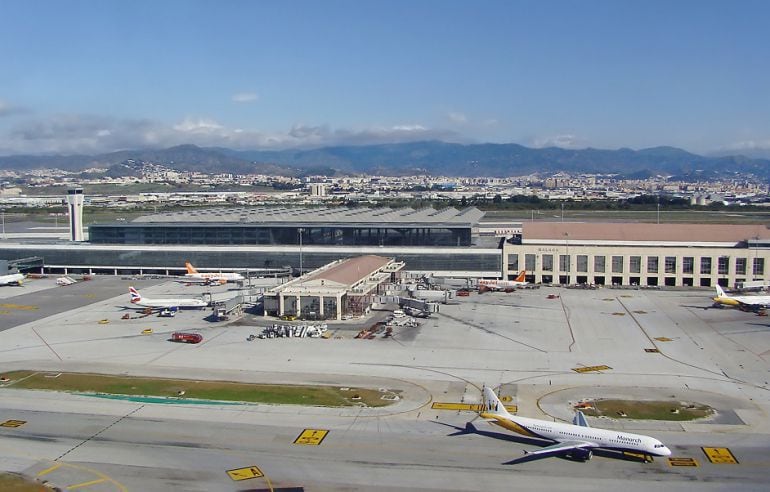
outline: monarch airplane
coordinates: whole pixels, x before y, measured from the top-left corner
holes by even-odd
[[[478,416],[508,430],[526,436],[545,440],[554,443],[535,451],[525,452],[528,456],[566,456],[578,461],[586,461],[592,458],[593,450],[597,448],[640,453],[645,455],[670,456],[672,452],[660,441],[649,436],[589,427],[583,412],[577,411],[572,424],[560,423],[516,416],[509,413],[491,388],[483,387],[483,403]],[[512,461],[511,464],[528,459],[526,456]]]
[[[764,295],[759,295],[755,296],[747,295],[731,296],[725,293],[721,286],[717,284],[716,287],[716,297],[712,298],[716,305],[736,306],[740,308],[756,310],[760,310],[770,306],[770,296]]]

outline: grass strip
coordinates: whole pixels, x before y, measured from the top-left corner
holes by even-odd
[[[155,378],[131,376],[120,376],[84,373],[53,373],[29,371],[15,371],[1,374],[0,377],[9,379],[0,387],[86,393],[101,393],[119,395],[187,398],[207,400],[331,407],[342,407],[360,405],[371,407],[379,407],[388,405],[394,402],[381,399],[382,395],[395,392],[382,393],[378,390],[359,388],[343,388],[331,386],[311,386],[256,384],[222,381]]]

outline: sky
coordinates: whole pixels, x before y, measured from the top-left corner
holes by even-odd
[[[0,154],[93,153],[189,144],[247,149],[274,149],[411,141],[433,139],[464,143],[517,143],[533,147],[600,148],[675,146],[700,154],[770,152],[770,2],[759,0],[492,1],[414,0],[146,1],[0,0]]]

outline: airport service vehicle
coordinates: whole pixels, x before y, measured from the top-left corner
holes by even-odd
[[[26,275],[19,273],[4,275],[0,276],[0,286],[6,286],[10,285],[21,286]]]
[[[189,262],[185,263],[187,272],[181,281],[189,282],[216,283],[224,284],[228,282],[240,282],[246,279],[240,274],[232,272],[218,272],[204,273],[198,272],[196,268]]]
[[[172,307],[168,308],[165,308],[161,310],[158,314],[159,317],[175,317],[178,311],[178,307]]]
[[[188,343],[195,344],[200,343],[203,339],[202,335],[195,333],[174,332],[171,336],[171,341],[184,343]]]
[[[510,289],[527,285],[529,283],[525,280],[526,274],[526,270],[522,270],[517,277],[513,280],[482,279],[478,279],[477,284],[479,289],[483,288],[491,290],[501,290]]]
[[[581,411],[577,411],[572,424],[560,423],[511,415],[491,388],[482,388],[483,402],[479,415],[483,419],[513,432],[532,438],[542,439],[554,443],[541,449],[529,452],[525,451],[527,456],[513,460],[509,464],[530,460],[537,456],[543,457],[561,455],[579,461],[586,461],[592,458],[592,450],[597,448],[640,453],[645,455],[670,456],[671,452],[665,445],[655,438],[643,435],[589,427],[585,417]]]
[[[64,276],[56,279],[56,284],[60,286],[64,286],[71,285],[76,283],[78,282],[74,279],[68,276]]]
[[[183,298],[173,298],[157,299],[143,298],[134,287],[129,287],[130,299],[130,304],[137,306],[151,308],[202,308],[208,306],[208,302],[201,299]]]
[[[736,306],[740,308],[754,310],[758,310],[766,308],[770,305],[770,296],[766,295],[759,295],[753,296],[749,295],[731,296],[725,293],[721,286],[716,285],[716,290],[717,296],[713,298],[715,305],[721,305]]]

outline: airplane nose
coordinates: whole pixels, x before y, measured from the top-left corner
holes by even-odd
[[[668,447],[665,447],[663,448],[664,454],[663,452],[664,456],[669,456],[673,453],[671,451]]]

